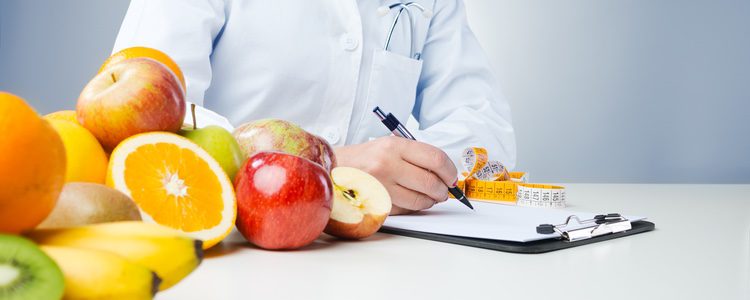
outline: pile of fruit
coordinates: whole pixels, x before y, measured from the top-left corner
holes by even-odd
[[[324,232],[345,239],[360,239],[372,235],[380,228],[391,208],[391,200],[385,188],[372,176],[358,169],[337,166],[334,151],[326,141],[290,122],[272,119],[258,120],[241,125],[232,133],[218,126],[199,127],[194,117],[186,122],[185,81],[177,64],[165,54],[155,49],[136,47],[123,50],[110,57],[81,93],[75,110],[59,111],[40,118],[19,96],[0,92],[0,164],[0,299],[150,299],[159,291],[175,285],[199,265],[204,251],[222,241],[235,226],[248,241],[263,249],[295,249],[308,245]]]

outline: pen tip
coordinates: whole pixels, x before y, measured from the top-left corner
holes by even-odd
[[[470,202],[466,197],[462,197],[458,200],[462,203],[471,209],[474,210],[474,208]]]

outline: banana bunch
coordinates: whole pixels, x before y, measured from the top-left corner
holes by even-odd
[[[124,221],[61,229],[44,229],[31,232],[27,236],[42,246],[43,250],[59,264],[65,278],[65,299],[152,299],[156,292],[173,286],[190,273],[199,265],[203,257],[202,242],[191,238],[178,231],[160,225],[134,221]]]

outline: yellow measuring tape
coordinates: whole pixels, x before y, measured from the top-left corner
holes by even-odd
[[[524,206],[560,208],[565,207],[565,187],[543,184],[536,184],[528,183],[528,175],[523,172],[509,172],[500,162],[489,160],[486,149],[479,147],[469,147],[462,152],[462,165],[468,171],[463,173],[465,179],[459,180],[458,185],[467,197],[475,200],[513,204]]]

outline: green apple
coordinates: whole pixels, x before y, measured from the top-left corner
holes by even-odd
[[[206,151],[220,164],[222,168],[233,182],[235,175],[243,162],[244,156],[237,142],[231,133],[222,127],[214,125],[210,125],[205,127],[197,129],[187,128],[182,129],[179,134],[197,144]]]

